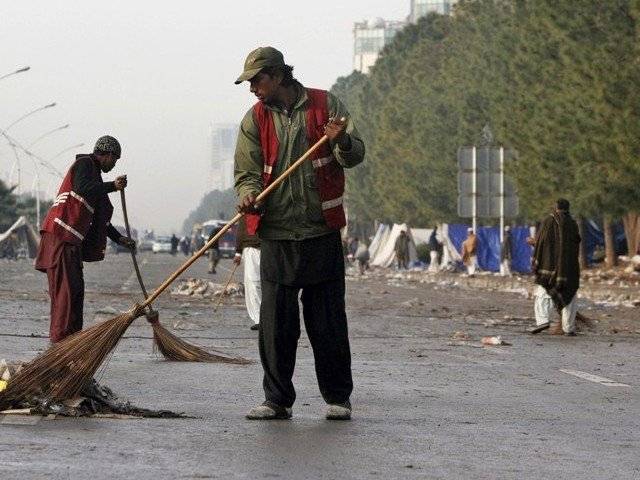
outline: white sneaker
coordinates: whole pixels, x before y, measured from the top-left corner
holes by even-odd
[[[265,420],[288,419],[292,417],[292,409],[287,407],[283,407],[268,401],[266,401],[261,404],[253,408],[246,414],[246,418],[252,420]]]
[[[326,413],[326,419],[331,420],[350,420],[352,411],[351,405],[349,401],[341,404],[329,404]]]

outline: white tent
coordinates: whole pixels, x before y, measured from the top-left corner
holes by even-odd
[[[26,244],[28,251],[29,258],[35,258],[39,241],[39,236],[24,216],[21,216],[8,230],[0,234],[0,247],[3,247],[3,243],[8,243],[12,234],[16,234],[20,244]]]
[[[395,259],[395,243],[402,230],[406,231],[410,239],[409,248],[409,262],[417,261],[417,257],[415,245],[410,228],[405,224],[394,224],[391,229],[385,226],[387,230],[387,234],[382,237],[379,245],[376,249],[375,255],[371,254],[370,264],[373,266],[388,267],[392,266]],[[376,235],[377,237],[380,227]]]
[[[442,224],[439,230],[440,238],[443,243],[443,256],[441,262],[441,266],[444,267],[451,263],[451,264],[462,261],[461,255],[455,247],[448,234],[448,224]]]
[[[427,244],[432,233],[433,229],[421,228],[410,228],[411,234],[416,245]]]
[[[386,240],[386,238],[389,234],[390,230],[388,226],[384,224],[380,224],[368,248],[370,256],[370,259],[374,258],[379,250],[380,246],[384,244]]]

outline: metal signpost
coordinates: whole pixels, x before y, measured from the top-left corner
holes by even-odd
[[[503,237],[505,218],[518,216],[519,210],[519,203],[514,183],[510,178],[505,176],[505,160],[513,157],[513,152],[503,147],[472,147],[461,147],[458,152],[458,164],[459,168],[458,177],[458,216],[465,218],[471,218],[474,232],[477,230],[477,217],[488,218],[499,218],[501,241]]]

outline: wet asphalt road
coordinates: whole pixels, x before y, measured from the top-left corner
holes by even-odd
[[[160,360],[151,351],[151,328],[141,319],[133,324],[99,377],[119,395],[142,407],[181,411],[197,418],[116,420],[81,418],[0,417],[0,479],[128,478],[133,479],[344,479],[426,478],[431,479],[640,479],[640,377],[638,336],[607,336],[587,334],[572,338],[524,335],[526,321],[484,326],[505,316],[531,317],[531,301],[510,293],[475,291],[432,284],[405,283],[400,280],[348,278],[348,303],[354,376],[354,419],[350,422],[327,422],[323,417],[325,406],[316,387],[312,353],[305,335],[301,338],[295,378],[298,396],[291,421],[253,422],[243,419],[244,412],[262,400],[260,365],[177,364]],[[47,346],[48,308],[45,277],[25,262],[0,262],[0,358],[28,360]],[[156,304],[163,323],[194,343],[257,360],[257,333],[250,330],[242,299],[230,299],[214,316],[212,300],[163,295]],[[85,268],[86,284],[85,323],[113,317],[112,310],[126,310],[139,298],[128,256],[122,254]],[[142,272],[151,289],[160,283],[184,258],[142,253]],[[501,336],[513,346],[480,348],[478,340],[488,334]],[[198,262],[186,275],[207,278],[205,260]],[[227,259],[212,281],[224,283],[231,264]],[[451,342],[455,331],[466,332],[470,340]]]

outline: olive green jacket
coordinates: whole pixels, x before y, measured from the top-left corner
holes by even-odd
[[[310,160],[303,164],[270,194],[264,205],[264,214],[258,232],[259,238],[271,240],[301,240],[320,236],[332,232],[324,222],[314,169]],[[263,170],[263,159],[258,128],[251,108],[242,119],[235,154],[235,187],[237,195],[241,199],[250,194],[257,195],[263,190],[262,174]],[[288,167],[306,152],[309,147],[306,134],[306,118],[305,107],[307,100],[306,90],[299,84],[299,98],[290,113],[278,107],[266,105],[272,112],[279,145],[278,158],[273,174],[275,179]],[[333,154],[339,163],[347,169],[363,162],[365,151],[364,144],[355,126],[350,121],[346,129],[351,141],[351,149],[347,151],[343,150],[337,145],[332,145]],[[332,94],[328,92],[327,105],[330,117],[349,117],[348,112],[343,104]]]

